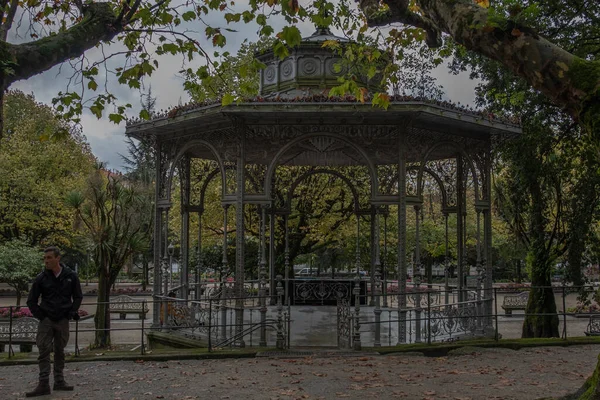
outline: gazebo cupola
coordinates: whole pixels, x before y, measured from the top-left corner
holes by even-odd
[[[266,64],[266,68],[260,70],[260,79],[259,96],[268,97],[293,98],[316,94],[328,94],[328,90],[340,84],[339,79],[347,73],[347,68],[342,61],[342,56],[328,46],[322,46],[327,41],[334,41],[341,44],[341,50],[352,43],[349,39],[333,35],[327,27],[318,27],[312,35],[303,39],[299,45],[289,50],[289,55],[282,59],[275,55],[272,50],[263,54],[256,54],[259,60]],[[353,73],[360,86],[367,87],[371,92],[380,90],[381,75],[379,73],[369,80],[358,68]]]

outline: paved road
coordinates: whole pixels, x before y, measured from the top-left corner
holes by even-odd
[[[460,350],[465,354],[436,358],[411,355],[367,356],[353,357],[330,353],[328,357],[318,356],[291,359],[271,358],[153,362],[88,362],[67,364],[66,379],[77,386],[75,392],[53,394],[40,399],[245,399],[403,399],[534,399],[542,397],[563,395],[577,390],[594,368],[600,346],[585,345],[566,348],[552,347],[519,350],[467,348]],[[22,366],[0,367],[0,399],[20,399],[35,383],[37,366]]]

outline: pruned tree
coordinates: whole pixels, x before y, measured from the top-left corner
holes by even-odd
[[[3,282],[16,290],[16,307],[20,306],[23,293],[29,291],[29,284],[34,277],[43,270],[42,255],[40,250],[19,239],[14,239],[0,244],[0,282]]]

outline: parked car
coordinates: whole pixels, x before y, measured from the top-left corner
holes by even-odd
[[[295,273],[295,275],[299,277],[306,276],[311,276],[315,275],[317,271],[316,269],[312,269],[312,272],[310,268],[304,268]]]

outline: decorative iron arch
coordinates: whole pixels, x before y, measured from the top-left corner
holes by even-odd
[[[203,207],[204,206],[205,198],[205,194],[208,187],[208,186],[211,182],[218,174],[222,172],[219,168],[216,168],[213,170],[207,175],[205,180],[200,189],[200,193],[199,206]],[[225,166],[223,170],[232,169],[236,168],[233,166]],[[223,172],[222,176],[224,173],[224,171]]]
[[[169,171],[167,177],[166,194],[166,198],[170,200],[171,196],[172,180],[177,164],[188,150],[199,145],[207,147],[211,151],[215,157],[218,165],[218,171],[220,171],[221,175],[222,182],[226,182],[225,170],[223,162],[217,151],[213,145],[201,139],[197,139],[185,144],[179,151],[173,159],[170,164]],[[225,192],[225,186],[223,183],[222,193],[224,196]]]
[[[426,164],[429,159],[430,154],[439,147],[444,146],[450,146],[457,150],[465,159],[473,177],[474,184],[475,196],[476,201],[480,199],[479,192],[479,188],[478,177],[474,166],[473,161],[469,155],[465,152],[463,148],[459,146],[455,143],[450,141],[444,141],[433,144],[427,151],[422,159],[417,178],[417,195],[420,196],[422,187],[421,183],[424,169],[426,168]]]
[[[358,194],[355,187],[351,181],[346,177],[342,174],[334,170],[328,169],[316,169],[318,170],[309,171],[303,174],[294,181],[291,186],[286,199],[285,207],[289,212],[291,208],[291,198],[295,190],[300,183],[304,180],[310,176],[320,174],[328,174],[333,175],[341,179],[347,184],[351,191],[354,199],[355,212],[360,210],[360,206]]]
[[[371,179],[371,197],[376,196],[378,189],[376,183],[378,182],[377,173],[377,169],[365,151],[360,146],[344,137],[344,136],[333,133],[321,132],[323,133],[309,133],[301,136],[291,141],[280,149],[273,158],[267,170],[265,178],[265,194],[267,198],[271,198],[271,189],[273,182],[274,173],[280,159],[285,153],[287,151],[295,145],[313,137],[330,137],[345,143],[354,149],[362,156],[369,171],[369,175]]]
[[[442,196],[442,203],[444,207],[448,206],[447,198],[447,194],[442,181],[440,177],[434,171],[429,168],[425,166],[423,169],[423,171],[429,174],[435,181],[438,185],[440,189]],[[422,166],[411,166],[407,168],[407,172],[410,170],[420,170]],[[418,186],[417,193],[422,195],[422,188]]]

